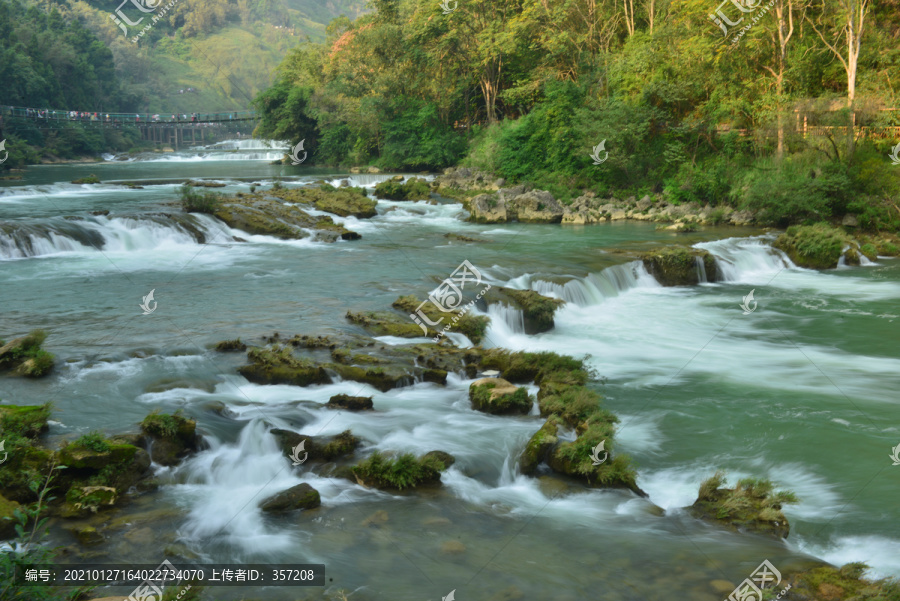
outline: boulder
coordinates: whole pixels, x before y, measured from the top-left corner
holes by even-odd
[[[299,359],[293,356],[291,347],[287,345],[280,346],[274,345],[269,348],[251,348],[247,354],[250,364],[239,368],[238,372],[249,381],[260,384],[289,384],[299,386],[330,383],[331,379],[323,367],[314,364],[306,359]]]
[[[153,413],[145,418],[141,425],[141,430],[144,436],[144,445],[148,450],[153,461],[164,466],[170,466],[177,465],[185,456],[198,450],[202,439],[196,432],[196,421],[182,416],[177,413],[172,415]]]
[[[320,495],[318,491],[306,483],[301,483],[266,499],[259,505],[262,512],[285,512],[300,509],[313,509],[321,505]]]
[[[559,420],[554,416],[550,416],[543,425],[531,438],[520,456],[519,465],[521,473],[527,475],[533,475],[536,471],[538,466],[545,461],[549,453],[558,442],[557,434],[558,432]]]
[[[661,248],[641,255],[641,259],[648,272],[663,286],[681,286],[702,283],[704,274],[707,282],[713,282],[718,281],[718,272],[714,257],[707,251],[686,248],[681,246]]]
[[[513,414],[526,414],[530,412],[533,405],[533,400],[526,388],[516,386],[501,378],[483,378],[472,383],[469,389],[469,396],[473,409],[487,413],[498,415]]]
[[[482,297],[485,304],[502,303],[509,305],[522,311],[524,323],[525,333],[531,335],[545,332],[554,328],[554,313],[565,301],[544,296],[533,290],[520,290],[502,287],[493,287]]]
[[[509,219],[506,204],[497,194],[481,194],[471,199],[468,204],[468,209],[470,213],[469,221],[480,223],[506,223]]]
[[[373,402],[372,397],[367,397],[351,396],[344,394],[339,394],[331,397],[327,404],[328,408],[342,409],[351,411],[373,410]]]
[[[302,443],[308,460],[319,461],[334,461],[353,454],[355,450],[361,443],[360,439],[354,436],[349,429],[335,436],[313,436],[300,434],[289,430],[273,429],[271,431],[286,457],[291,458],[293,454],[293,449]]]
[[[439,450],[435,450],[427,453],[423,456],[423,459],[433,459],[438,461],[443,464],[445,469],[453,465],[456,461],[455,457],[448,453]]]
[[[506,201],[508,212],[514,212],[513,217],[520,222],[533,223],[561,223],[564,211],[552,194],[546,191],[532,190]]]

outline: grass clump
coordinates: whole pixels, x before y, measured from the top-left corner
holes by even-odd
[[[412,453],[401,454],[395,458],[388,458],[376,451],[368,459],[353,467],[352,471],[363,484],[380,488],[396,489],[401,490],[424,484],[440,482],[440,473],[445,467],[444,463],[433,457],[416,458]]]
[[[166,438],[173,438],[177,436],[181,426],[185,419],[181,414],[181,409],[172,415],[160,413],[159,410],[155,410],[145,417],[141,424],[142,431],[155,437]]]
[[[51,402],[38,406],[0,406],[0,429],[3,435],[14,434],[29,439],[35,439],[48,430],[48,421],[52,408]]]
[[[79,446],[99,453],[103,453],[108,451],[112,448],[102,433],[97,431],[93,431],[78,438],[72,444],[75,446]]]
[[[782,511],[783,505],[797,503],[798,499],[794,493],[786,491],[775,491],[773,483],[769,480],[754,478],[741,479],[732,489],[726,488],[726,476],[721,470],[702,483],[698,495],[698,499],[691,508],[695,515],[716,520],[741,529],[774,534],[783,538],[789,533],[789,525]]]
[[[192,186],[188,184],[183,184],[180,190],[182,210],[189,213],[194,212],[209,214],[214,214],[221,204],[222,198],[220,194],[212,192],[201,192],[197,190]]]

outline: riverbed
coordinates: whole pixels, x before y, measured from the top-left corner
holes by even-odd
[[[374,219],[333,218],[363,238],[333,243],[281,240],[239,232],[206,215],[191,215],[197,234],[165,216],[180,212],[177,179],[198,178],[220,181],[226,194],[271,186],[278,177],[287,188],[323,179],[371,188],[389,175],[359,175],[268,163],[282,154],[243,142],[229,155],[197,149],[148,160],[30,167],[22,180],[0,183],[0,336],[7,340],[39,327],[51,332],[44,346],[58,357],[55,371],[42,381],[3,377],[2,402],[23,405],[54,401],[50,443],[98,429],[110,434],[132,430],[153,409],[195,417],[210,447],[175,468],[158,468],[159,487],[117,514],[125,525],[93,552],[93,562],[159,563],[174,554],[217,563],[325,563],[329,594],[345,591],[365,600],[438,600],[453,590],[460,601],[499,599],[722,599],[712,582],[740,583],[765,559],[785,569],[812,557],[835,563],[866,561],[871,576],[900,576],[900,510],[895,501],[900,470],[888,456],[900,440],[900,261],[881,257],[872,265],[818,272],[798,268],[771,246],[775,233],[751,229],[707,228],[688,234],[656,230],[653,223],[623,221],[587,226],[467,223],[462,205],[449,199],[415,203],[380,200]],[[424,296],[466,259],[492,284],[535,290],[567,300],[551,332],[526,336],[517,313],[493,307],[485,345],[588,356],[607,407],[620,417],[617,449],[631,456],[648,500],[620,490],[592,490],[517,474],[516,458],[542,422],[539,416],[501,417],[474,412],[466,396],[470,380],[451,374],[446,387],[424,382],[385,392],[352,381],[306,387],[253,385],[237,374],[244,355],[214,353],[213,343],[234,338],[261,345],[261,336],[361,332],[344,318],[348,310],[386,310],[399,295]],[[275,426],[323,436],[350,429],[365,442],[358,455],[374,451],[447,451],[457,458],[438,491],[392,495],[291,467],[269,431]],[[801,499],[785,509],[792,530],[786,542],[732,532],[694,519],[680,509],[693,503],[700,483],[721,468],[732,482],[747,476],[769,478]],[[667,289],[621,252],[677,243],[697,246],[713,253],[727,281]],[[303,481],[320,491],[322,508],[278,518],[262,515],[257,501]],[[211,599],[302,599],[323,589],[230,587],[212,589]],[[337,393],[374,397],[375,413],[339,413],[298,401],[324,402]],[[71,549],[70,561],[84,551],[57,521],[50,542]],[[152,289],[158,308],[146,316],[138,305]],[[105,183],[89,185],[67,183],[92,172]],[[751,289],[757,305],[751,313],[740,306]],[[135,190],[120,182],[169,181]],[[470,244],[445,237],[450,232],[482,240]]]

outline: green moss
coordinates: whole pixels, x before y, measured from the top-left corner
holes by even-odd
[[[546,457],[552,448],[558,443],[558,439],[557,435],[560,422],[556,416],[551,416],[535,434],[530,439],[520,457],[519,465],[520,469],[523,474],[530,475],[534,473],[539,465]]]
[[[378,488],[396,489],[400,490],[424,484],[430,484],[440,482],[440,472],[445,468],[444,463],[432,457],[425,457],[418,459],[411,453],[402,454],[394,458],[387,458],[377,451],[367,459],[352,468],[353,473],[366,485]]]
[[[789,525],[781,509],[783,505],[799,502],[794,494],[786,491],[774,491],[774,485],[768,480],[749,478],[741,479],[733,489],[724,488],[726,481],[724,472],[717,472],[714,476],[703,482],[700,488],[697,500],[692,507],[693,514],[716,520],[737,528],[758,532],[774,534],[782,538],[786,537],[789,531]]]
[[[504,349],[488,349],[483,355],[481,364],[483,369],[494,369],[500,371],[503,378],[513,382],[534,382],[538,384],[551,381],[564,382],[573,385],[586,383],[592,374],[584,367],[584,361],[551,352],[532,353],[528,352],[511,352]]]
[[[252,364],[239,368],[239,373],[251,381],[258,383],[283,384],[291,384],[299,386],[307,386],[312,384],[327,383],[331,381],[324,369],[307,359],[300,359],[293,356],[291,345],[276,345],[269,348],[251,348],[246,355]]]
[[[866,243],[860,247],[860,252],[869,259],[873,261],[877,259],[878,252],[876,246],[870,243]]]
[[[322,447],[321,455],[323,459],[330,461],[353,453],[360,443],[360,439],[353,435],[350,430],[343,432],[335,437]]]
[[[214,350],[218,352],[241,352],[246,350],[247,346],[238,338],[238,339],[221,341],[215,345]]]
[[[476,316],[466,313],[460,316],[456,313],[450,312],[442,312],[431,303],[427,303],[420,308],[421,302],[413,295],[399,297],[392,305],[394,308],[411,315],[420,310],[433,322],[438,322],[437,326],[428,326],[428,336],[436,336],[448,324],[452,326],[452,331],[456,331],[465,335],[475,344],[481,344],[490,321],[487,316]],[[410,324],[414,327],[420,336],[424,335],[420,327],[410,320]]]
[[[376,185],[374,194],[381,198],[398,201],[409,201],[426,200],[430,198],[431,191],[431,187],[424,179],[418,178],[411,178],[403,183],[390,180],[382,182]]]
[[[102,182],[96,175],[92,174],[91,175],[74,180],[70,183],[77,184],[98,184]]]
[[[527,389],[523,387],[516,388],[512,393],[498,393],[495,389],[501,384],[495,381],[491,381],[483,384],[474,383],[470,386],[469,395],[474,409],[500,415],[507,414],[526,414],[530,411],[534,401],[528,393]],[[502,385],[507,386],[508,382],[502,381]]]
[[[101,432],[94,431],[84,435],[72,443],[73,445],[82,447],[99,453],[103,453],[110,450],[110,445]]]
[[[801,572],[789,575],[787,579],[791,587],[791,598],[806,599],[815,599],[823,601],[837,601],[846,599],[856,601],[900,601],[900,584],[896,579],[868,580],[861,577],[868,566],[862,563],[849,563],[839,568],[830,566],[820,566]]]
[[[336,188],[329,186],[323,186],[319,188],[302,188],[273,190],[271,194],[287,202],[302,204],[311,204],[320,210],[335,214],[343,217],[352,216],[359,218],[369,218],[376,215],[376,201],[368,198],[364,188]]]
[[[51,413],[52,405],[48,403],[40,406],[0,406],[0,432],[4,437],[12,433],[30,439],[36,438],[48,429],[48,420]]]
[[[809,226],[790,226],[785,233],[778,237],[773,246],[785,252],[797,266],[815,269],[827,269],[837,267],[843,249],[851,243],[851,239],[843,230],[823,223]]]
[[[410,320],[393,313],[383,312],[362,312],[356,313],[348,311],[346,315],[348,320],[365,328],[376,336],[394,336],[408,338],[422,337],[423,333],[420,327]]]
[[[193,438],[195,431],[195,422],[182,416],[180,410],[173,415],[160,413],[157,410],[145,417],[141,424],[141,430],[145,433],[154,437],[161,438],[175,438],[183,435],[187,437]]]
[[[708,281],[717,281],[717,269],[714,258],[706,251],[700,251],[680,246],[658,249],[641,255],[641,259],[648,272],[663,286],[677,286],[694,285],[700,283],[697,267],[697,257],[703,261]]]
[[[36,329],[20,339],[11,341],[12,348],[7,349],[0,357],[0,369],[10,369],[18,367],[20,374],[29,377],[43,377],[53,368],[54,356],[48,352],[44,351],[41,347],[48,334],[44,330]]]

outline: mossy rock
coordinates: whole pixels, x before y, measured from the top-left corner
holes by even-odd
[[[8,454],[8,459],[0,467],[0,489],[5,497],[13,501],[24,504],[31,503],[37,500],[36,494],[31,487],[32,482],[42,482],[50,468],[53,455],[49,450],[35,446],[31,440],[14,434],[4,434],[4,452]]]
[[[85,517],[101,509],[114,506],[118,498],[118,492],[114,487],[102,486],[87,486],[73,485],[66,494],[64,506],[58,512],[59,517],[68,518]]]
[[[291,346],[274,346],[270,348],[252,348],[248,351],[247,356],[251,363],[238,369],[240,374],[252,382],[262,384],[289,384],[299,386],[305,386],[330,383],[331,379],[323,368],[305,359],[299,359],[293,356]]]
[[[430,321],[438,324],[433,326],[425,323],[428,336],[437,336],[448,325],[452,326],[450,330],[464,334],[476,345],[483,341],[490,319],[485,316],[475,316],[468,313],[459,314],[467,304],[463,304],[454,312],[443,312],[431,303],[422,304],[414,295],[400,297],[392,304],[394,308],[408,314],[410,322],[419,336],[426,335],[420,326],[415,324],[412,320],[412,315],[417,317],[417,311],[421,310]]]
[[[375,195],[384,199],[399,201],[408,201],[429,200],[431,193],[431,187],[425,179],[413,177],[404,183],[390,180],[378,183],[375,188]]]
[[[307,460],[318,461],[333,461],[350,456],[361,443],[360,439],[347,430],[335,436],[312,436],[300,434],[289,430],[273,429],[271,432],[275,437],[285,456],[291,458],[293,454],[293,449],[302,443],[304,452],[308,453]]]
[[[57,463],[68,468],[59,473],[56,483],[59,488],[68,490],[74,487],[111,487],[116,489],[120,496],[148,476],[151,463],[148,453],[142,449],[119,438],[106,439],[96,433],[91,433],[63,446],[56,454]],[[129,442],[136,439],[129,437]]]
[[[529,413],[533,405],[533,399],[528,393],[527,389],[523,387],[517,387],[504,379],[496,378],[484,378],[471,383],[469,390],[469,396],[473,409],[494,415],[523,414]]]
[[[264,512],[286,512],[300,509],[307,510],[316,508],[321,505],[321,500],[319,492],[307,483],[300,484],[278,493],[262,501],[260,505],[260,510]]]
[[[503,349],[489,349],[481,355],[481,365],[482,369],[498,370],[503,378],[511,382],[533,382],[540,385],[545,382],[554,381],[564,382],[568,384],[583,384],[588,381],[590,374],[581,360],[551,352],[534,353],[530,352],[513,352]]]
[[[413,377],[403,369],[397,366],[377,367],[364,367],[335,364],[325,364],[327,368],[333,370],[344,380],[349,380],[369,384],[381,392],[386,392],[392,389],[413,384]]]
[[[372,397],[364,397],[352,396],[344,394],[339,394],[331,397],[326,406],[330,408],[341,409],[352,411],[359,411],[370,410],[374,409],[373,404]]]
[[[360,312],[356,313],[348,311],[346,318],[353,323],[360,325],[376,336],[393,336],[407,338],[416,338],[424,335],[420,327],[413,322],[394,313],[382,312]]]
[[[317,188],[298,188],[275,190],[269,191],[269,194],[290,203],[311,204],[317,209],[343,217],[352,216],[363,219],[377,215],[376,206],[376,201],[368,198],[365,189],[351,187],[335,188],[327,184]]]
[[[797,266],[813,269],[829,269],[837,267],[844,248],[851,246],[852,238],[844,230],[822,223],[810,226],[792,226],[774,242],[773,246],[785,252]]]
[[[71,184],[100,184],[101,181],[96,175],[92,174],[91,175],[73,180],[72,180]]]
[[[536,472],[539,465],[544,462],[552,449],[558,442],[558,435],[559,419],[555,416],[551,416],[531,438],[520,456],[519,465],[521,473],[527,475],[532,475]]]
[[[789,533],[789,523],[782,511],[783,504],[797,503],[796,495],[783,491],[775,492],[773,482],[752,478],[741,479],[733,489],[724,488],[727,482],[723,472],[717,472],[714,476],[703,482],[700,488],[697,501],[690,507],[691,514],[698,518],[711,520],[737,530],[772,535],[778,538],[786,538]]]
[[[519,290],[502,287],[494,287],[482,297],[486,304],[504,303],[522,311],[525,333],[531,335],[542,333],[554,328],[554,313],[560,306],[565,305],[565,301],[544,296],[533,290]]]
[[[186,418],[177,413],[173,415],[154,412],[147,416],[141,423],[141,431],[148,440],[148,450],[153,461],[164,466],[171,466],[176,465],[186,456],[199,448],[200,438],[196,431],[196,420]]]
[[[5,436],[10,433],[16,434],[25,438],[35,439],[46,432],[49,427],[48,422],[51,412],[51,404],[36,406],[27,406],[5,405],[0,406],[0,436]]]
[[[664,287],[694,285],[701,283],[699,272],[699,262],[703,265],[708,283],[718,281],[718,272],[714,257],[706,251],[677,246],[658,249],[641,255],[641,260],[649,273]]]
[[[220,341],[214,346],[214,350],[218,352],[244,352],[248,346],[239,339]]]
[[[52,370],[54,363],[54,355],[42,349],[42,345],[47,336],[47,331],[38,329],[31,332],[27,335],[14,339],[7,343],[0,342],[0,370],[15,369],[15,374],[27,377],[38,378],[46,375]]]
[[[455,457],[449,453],[438,450],[427,452],[423,457],[424,460],[430,460],[432,459],[438,461],[444,465],[444,469],[446,469],[453,465],[456,461]]]
[[[18,522],[14,515],[16,510],[22,506],[18,503],[8,499],[0,494],[0,540],[7,540],[16,536],[15,526]]]
[[[338,239],[359,239],[360,235],[334,223],[330,216],[313,216],[296,206],[283,204],[280,200],[268,198],[262,194],[249,194],[239,198],[235,197],[224,199],[217,204],[212,213],[217,218],[223,221],[231,227],[253,234],[273,236],[282,239],[303,239],[309,236],[308,230],[317,230],[317,240],[332,242]],[[283,189],[268,192],[278,194],[289,192]]]
[[[393,458],[390,458],[376,451],[368,459],[351,468],[359,484],[384,490],[402,490],[424,486],[433,486],[440,485],[441,479],[440,472],[447,468],[444,462],[434,456],[417,458],[412,453],[405,453]]]
[[[839,568],[829,565],[818,565],[795,573],[787,574],[775,590],[789,588],[790,596],[785,598],[806,601],[840,601],[844,600],[865,601],[884,601],[900,599],[900,583],[895,579],[870,580],[863,577],[868,567],[865,563],[856,562],[843,565]]]
[[[77,442],[64,446],[58,454],[61,465],[76,469],[100,470],[111,464],[123,464],[131,462],[141,449],[135,446],[124,444],[108,444],[106,450],[95,450]]]

